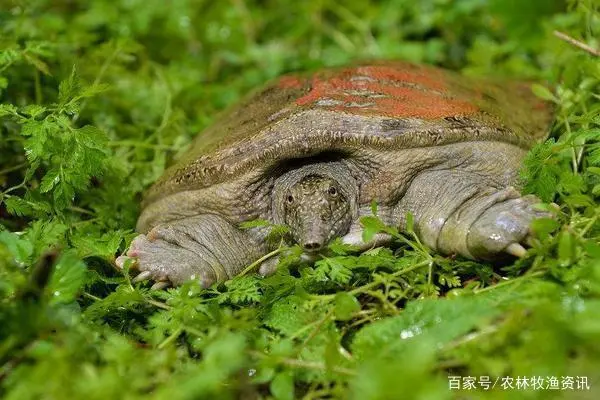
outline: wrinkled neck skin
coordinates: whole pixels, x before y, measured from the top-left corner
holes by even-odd
[[[308,253],[316,253],[336,237],[345,235],[349,231],[351,223],[358,217],[358,205],[359,187],[348,166],[341,162],[333,162],[313,163],[299,167],[285,173],[276,179],[271,196],[272,200],[273,223],[289,226],[293,239]]]

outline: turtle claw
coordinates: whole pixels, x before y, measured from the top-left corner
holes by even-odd
[[[150,271],[143,271],[132,279],[132,283],[138,283],[152,278],[152,272]]]
[[[120,255],[122,256],[117,257],[114,262],[117,267],[122,270],[124,269],[125,265],[125,264],[128,260],[132,260],[131,268],[129,269],[137,269],[138,266],[135,258],[130,257],[126,255]]]
[[[527,251],[521,244],[514,242],[516,243],[512,243],[506,247],[505,252],[519,258],[524,258],[526,255]]]
[[[168,281],[158,281],[151,286],[151,290],[161,290],[171,286],[171,283]]]

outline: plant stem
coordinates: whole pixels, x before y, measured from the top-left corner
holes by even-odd
[[[25,162],[7,168],[3,170],[0,170],[0,175],[3,175],[20,169],[28,164],[29,163]]]
[[[263,256],[246,267],[239,275],[239,276],[243,276],[247,274],[268,259],[282,252],[285,248],[286,247],[278,247],[278,248]]]
[[[316,336],[323,325],[330,319],[334,312],[334,308],[332,308],[316,325],[313,330],[308,337],[307,337],[299,348],[297,352],[298,353]]]
[[[174,332],[157,346],[158,349],[162,349],[167,345],[175,340],[182,332],[182,328],[177,328]]]
[[[430,260],[426,260],[401,270],[395,272],[390,275],[395,277],[407,273],[424,266],[429,265],[433,262]],[[368,290],[382,283],[383,282],[378,282],[374,281],[361,287],[351,290],[349,293],[354,295]]]
[[[424,266],[429,265],[433,262],[432,259],[428,259],[428,260],[420,262],[404,269],[398,270],[389,275],[396,277],[412,271],[419,268]],[[362,286],[356,288],[348,292],[349,294],[354,295],[366,292],[371,289],[384,283],[380,281],[374,281],[369,283]],[[311,295],[311,298],[322,301],[324,300],[328,301],[334,298],[336,294],[328,294],[324,295]]]
[[[588,230],[591,229],[598,219],[598,215],[595,215],[589,222],[579,233],[579,237],[583,239]]]
[[[34,72],[35,92],[35,96],[36,102],[37,104],[41,104],[43,102],[41,85],[40,78],[40,71],[36,68]]]
[[[75,212],[92,216],[93,216],[96,214],[93,212],[80,207],[74,206],[70,206],[68,209]]]
[[[170,310],[173,308],[166,304],[155,300],[145,298],[145,300],[146,302],[159,308],[161,308],[165,310]]]
[[[508,280],[497,284],[473,291],[474,294],[478,294],[484,292],[499,288],[500,287],[510,285],[516,282],[521,282],[528,279],[546,274],[544,271],[536,271],[531,273],[523,275],[519,277]]]
[[[318,362],[287,358],[277,357],[275,362],[294,368],[312,369],[315,370],[326,371],[328,370],[327,366],[323,363]],[[354,370],[348,368],[333,366],[330,370],[343,375],[352,376],[356,376],[357,372]],[[264,359],[269,357],[269,355],[255,350],[248,351],[251,356],[252,356]]]
[[[600,57],[600,50],[594,48],[566,34],[556,30],[553,33],[555,36],[581,49],[597,57]]]
[[[91,294],[87,292],[83,292],[83,296],[93,300],[96,301],[102,301],[102,298],[100,298]]]
[[[200,337],[204,336],[204,334],[196,329],[188,326],[183,326],[183,328],[186,332],[198,337]]]
[[[99,85],[110,64],[111,64],[121,50],[120,46],[116,46],[115,50],[111,54],[105,61],[102,66],[92,85],[95,86]],[[78,113],[73,117],[72,122],[75,123],[87,105],[87,98],[82,101],[82,102]]]

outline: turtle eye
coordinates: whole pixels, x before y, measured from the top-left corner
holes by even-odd
[[[337,196],[338,192],[335,186],[330,186],[328,190],[328,194],[333,197]]]
[[[286,200],[288,204],[292,204],[294,201],[294,197],[292,195],[288,195],[286,199]]]

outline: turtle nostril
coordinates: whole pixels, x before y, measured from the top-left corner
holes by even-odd
[[[321,248],[321,244],[317,242],[308,242],[310,243],[305,243],[303,247],[304,247],[305,250],[311,251],[315,251],[320,249]]]

